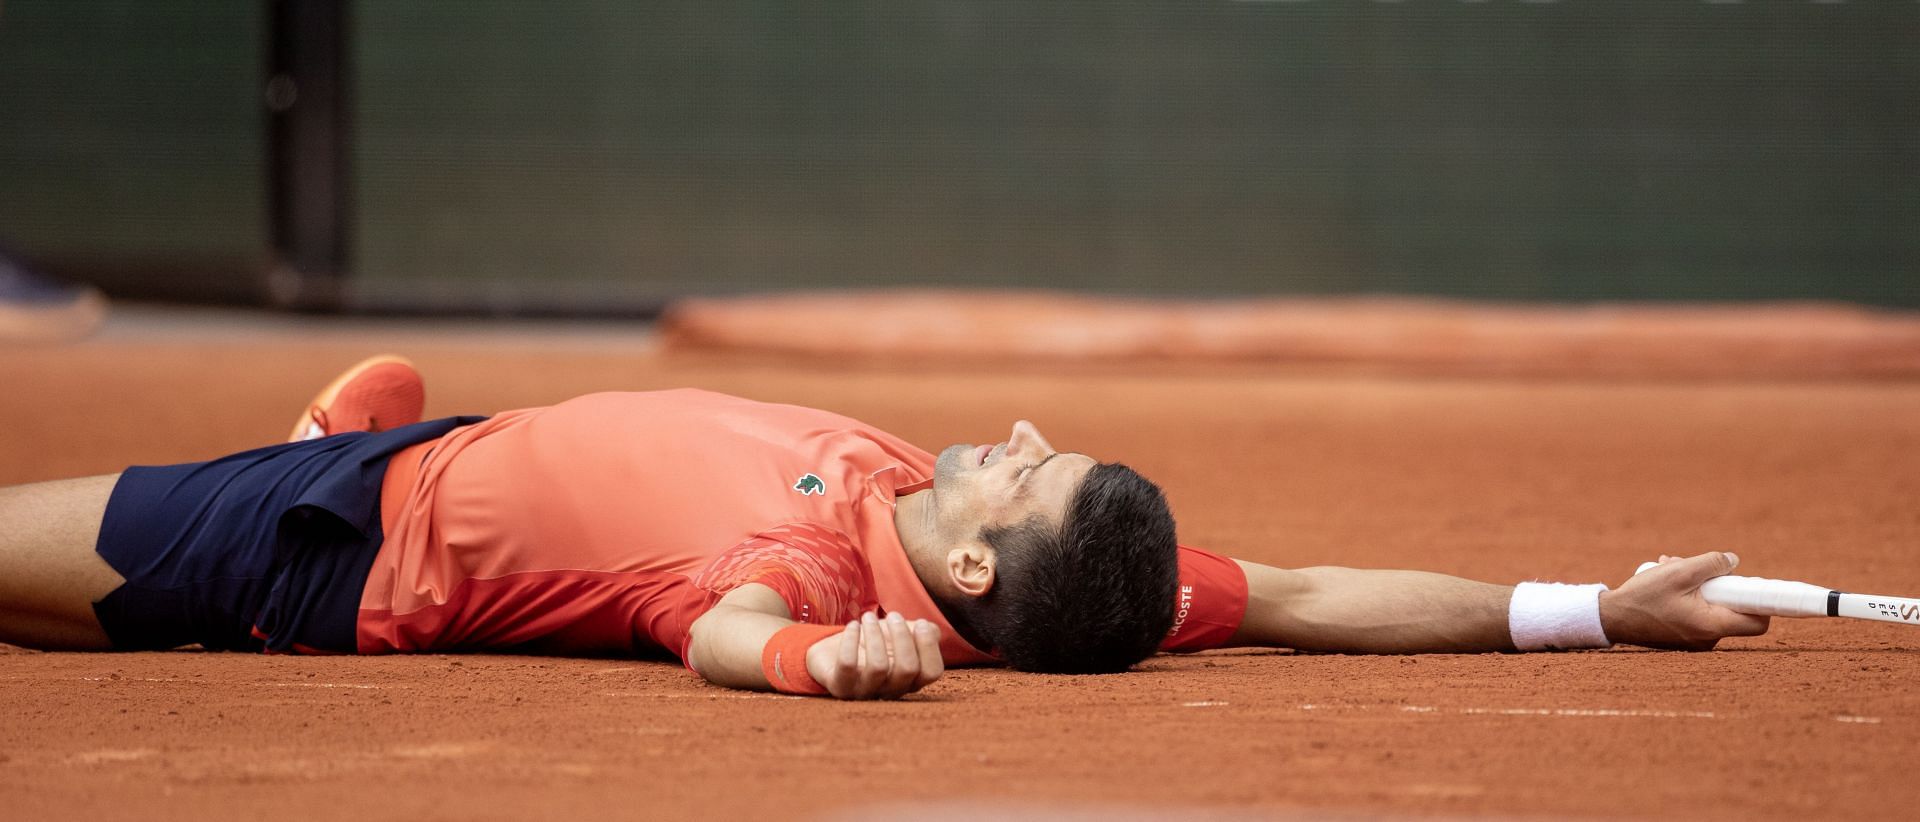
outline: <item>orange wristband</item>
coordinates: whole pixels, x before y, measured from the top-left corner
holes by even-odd
[[[805,624],[796,624],[781,629],[765,645],[762,656],[763,674],[775,690],[782,693],[805,695],[827,695],[829,691],[814,679],[806,667],[806,655],[809,648],[817,642],[837,635],[845,630],[844,626],[824,626]]]

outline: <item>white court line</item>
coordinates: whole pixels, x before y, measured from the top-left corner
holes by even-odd
[[[1416,705],[1397,706],[1398,711],[1404,713],[1468,715],[1618,718],[1707,719],[1722,719],[1729,718],[1710,711],[1694,711],[1651,709],[1573,708],[1525,708],[1447,707]],[[1307,711],[1334,710],[1364,711],[1383,706],[1359,705],[1327,705],[1304,703],[1296,706],[1298,710]],[[1883,721],[1880,717],[1844,714],[1832,715],[1833,721],[1851,724],[1881,725]]]
[[[1214,701],[1208,700],[1206,701],[1198,701],[1182,703],[1182,707],[1205,707],[1224,706],[1230,704],[1225,701]]]
[[[1710,711],[1687,711],[1648,709],[1572,708],[1531,708],[1445,707],[1416,705],[1397,706],[1398,711],[1405,713],[1474,715],[1631,718],[1693,718],[1712,719],[1723,718]],[[1308,711],[1323,710],[1368,710],[1376,706],[1363,705],[1335,706],[1306,703],[1297,705],[1298,710]]]
[[[262,687],[296,687],[357,689],[378,690],[384,689],[388,686],[372,684],[340,683],[294,683],[262,682],[260,683],[236,683],[238,684]]]
[[[79,681],[100,682],[137,682],[176,683],[200,685],[227,685],[251,687],[283,687],[336,688],[377,690],[385,689],[389,686],[374,684],[343,683],[289,682],[234,682],[217,680],[139,677],[80,677]]]
[[[1589,709],[1567,708],[1545,709],[1509,708],[1502,709],[1469,707],[1454,709],[1455,714],[1482,714],[1518,716],[1609,717],[1688,718],[1717,718],[1713,712],[1630,709]]]

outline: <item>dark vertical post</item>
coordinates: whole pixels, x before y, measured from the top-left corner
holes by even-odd
[[[272,301],[283,306],[326,311],[340,307],[347,273],[349,232],[347,17],[347,0],[271,0],[271,47],[268,80],[264,95],[270,118],[272,229],[277,259],[268,284]]]

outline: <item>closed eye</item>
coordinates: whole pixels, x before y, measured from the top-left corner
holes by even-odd
[[[1038,463],[1031,464],[1022,468],[1016,475],[1016,481],[1022,481],[1028,473],[1036,470],[1060,454],[1057,452],[1050,455]]]

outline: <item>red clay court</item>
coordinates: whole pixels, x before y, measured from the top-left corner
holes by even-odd
[[[1269,565],[1423,569],[1493,582],[1619,583],[1658,555],[1736,551],[1741,573],[1870,594],[1920,596],[1920,2],[1809,0],[1010,2],[99,2],[0,0],[0,485],[215,458],[282,440],[314,390],[369,354],[402,353],[425,371],[429,418],[545,406],[589,392],[693,387],[841,412],[927,448],[1000,441],[1024,417],[1058,447],[1129,464],[1167,489],[1184,544]],[[1126,675],[1069,677],[958,669],[901,701],[851,703],[724,690],[669,659],[33,652],[0,645],[0,820],[822,819],[1910,818],[1920,806],[1920,624],[1776,618],[1772,632],[1711,651],[1372,656],[1233,651],[1154,657]]]
[[[899,703],[848,703],[726,691],[667,661],[466,656],[362,658],[0,652],[0,798],[10,818],[187,819],[297,816],[320,819],[793,817],[808,818],[1479,816],[1769,817],[1905,815],[1919,798],[1906,756],[1920,739],[1920,630],[1837,620],[1777,620],[1771,634],[1698,655],[1629,649],[1561,654],[1369,657],[1235,651],[1153,659],[1131,674],[1081,679],[962,669]],[[1186,543],[1266,563],[1424,568],[1507,584],[1533,578],[1616,583],[1658,553],[1736,550],[1744,572],[1889,595],[1920,592],[1920,387],[1910,376],[1476,375],[1469,369],[1333,362],[957,359],[856,360],[663,344],[652,330],[610,325],[465,325],[132,310],[77,346],[0,348],[0,482],[23,482],[210,457],[277,440],[312,389],[361,356],[390,349],[411,355],[428,375],[430,417],[545,404],[588,391],[693,386],[846,412],[928,447],[998,437],[1013,418],[1031,417],[1060,446],[1130,463],[1168,488]]]

